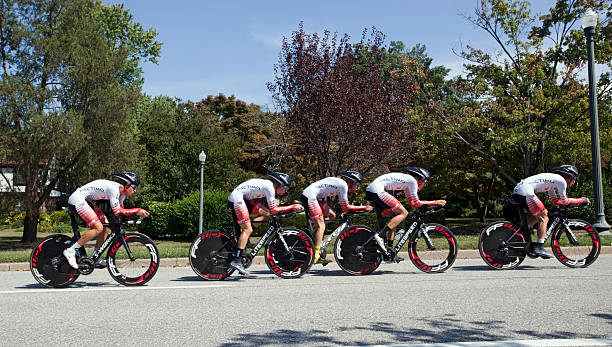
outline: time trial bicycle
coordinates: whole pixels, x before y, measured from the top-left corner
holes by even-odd
[[[553,208],[550,213],[551,217],[545,237],[545,242],[551,237],[551,245],[553,253],[557,260],[568,267],[575,268],[587,267],[598,258],[601,247],[600,239],[597,230],[586,221],[578,219],[569,219],[566,214],[570,211],[583,208],[587,206],[575,205],[567,205]],[[489,224],[481,233],[478,243],[480,254],[485,263],[494,269],[505,270],[514,269],[520,265],[526,257],[537,258],[533,251],[534,245],[531,241],[531,230],[528,226],[523,216],[520,227],[508,221],[500,221]],[[507,202],[517,205],[513,200]]]
[[[251,252],[245,253],[241,256],[244,267],[248,268],[259,251],[265,245],[264,257],[266,265],[276,275],[282,278],[298,278],[305,274],[311,267],[314,259],[314,243],[311,237],[301,229],[289,226],[281,227],[279,219],[294,216],[295,212],[271,214],[268,221],[269,227],[257,244],[252,248]],[[189,258],[191,267],[196,274],[206,280],[224,280],[236,270],[229,265],[237,250],[237,237],[237,232],[231,234],[222,230],[208,230],[195,238],[190,248]]]
[[[109,249],[106,256],[107,269],[111,277],[117,282],[123,285],[130,286],[143,285],[152,279],[158,270],[160,255],[156,245],[148,236],[140,233],[124,233],[123,226],[139,224],[122,215],[114,216],[110,223],[103,223],[103,226],[110,228],[110,233],[101,247],[89,258],[84,247],[77,248],[77,257],[78,269],[71,268],[63,254],[64,250],[69,247],[81,237],[79,230],[79,218],[75,210],[68,209],[74,234],[72,238],[63,234],[50,235],[42,240],[32,251],[30,261],[30,269],[35,279],[44,286],[54,288],[61,288],[70,285],[81,275],[88,275],[93,272],[98,260],[102,258],[105,251]]]
[[[430,209],[427,205],[417,209],[414,215],[409,219],[411,222],[407,229],[398,230],[396,237],[399,241],[390,251],[385,245],[384,239],[385,235],[381,235],[369,227],[360,225],[354,225],[345,229],[336,240],[334,251],[334,255],[338,264],[342,270],[353,275],[363,275],[368,274],[376,270],[383,260],[392,261],[404,245],[408,241],[408,253],[413,264],[420,270],[427,273],[434,273],[443,272],[452,266],[457,256],[457,240],[449,228],[443,225],[434,223],[425,223],[421,217],[440,212],[444,209]],[[379,221],[379,225],[385,225]]]

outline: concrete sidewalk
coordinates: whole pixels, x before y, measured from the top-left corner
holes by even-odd
[[[186,258],[161,258],[160,267],[190,267],[189,259],[185,257]],[[29,262],[20,262],[18,263],[0,263],[0,272],[15,271],[30,271],[30,266]],[[458,250],[458,252],[457,259],[479,259],[480,255],[477,249]],[[606,246],[601,248],[600,256],[608,255],[612,255],[612,246]],[[265,264],[263,256],[256,256],[253,261],[253,264],[257,265],[261,265]],[[407,252],[400,252],[399,255],[405,258],[409,263],[409,256]],[[332,254],[328,254],[327,259],[336,262]]]

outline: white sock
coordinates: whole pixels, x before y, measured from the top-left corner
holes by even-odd
[[[81,247],[78,243],[74,243],[70,248],[71,248],[75,251],[79,248]]]
[[[538,238],[537,243],[542,244],[544,244],[545,240],[546,239],[539,239]]]

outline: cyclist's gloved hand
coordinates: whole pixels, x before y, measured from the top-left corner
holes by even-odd
[[[299,213],[304,211],[304,207],[300,204],[295,204],[293,210],[294,212]]]
[[[583,206],[587,206],[590,202],[588,198],[584,197],[582,197],[582,202],[578,205]]]
[[[143,209],[140,209],[137,213],[138,216],[142,218],[145,218],[149,216],[150,215],[149,212]]]

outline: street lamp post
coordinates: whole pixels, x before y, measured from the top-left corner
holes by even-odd
[[[599,232],[611,229],[610,226],[606,221],[604,212],[602,179],[600,155],[599,125],[598,118],[596,90],[594,52],[594,46],[593,37],[597,23],[597,13],[589,8],[581,20],[587,43],[588,59],[589,98],[591,123],[592,170],[593,180],[595,219],[593,225]]]
[[[203,216],[203,195],[204,173],[204,164],[206,159],[206,155],[204,151],[202,151],[199,155],[201,179],[200,182],[200,191],[199,212],[199,219],[198,232],[200,236],[202,234]]]

